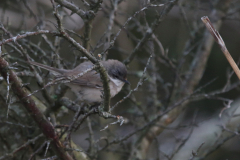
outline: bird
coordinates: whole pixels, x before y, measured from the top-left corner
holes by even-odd
[[[76,94],[78,100],[82,102],[84,102],[91,105],[100,103],[102,100],[103,86],[101,78],[99,72],[98,74],[95,70],[92,70],[81,76],[65,84]],[[109,85],[111,98],[121,91],[122,88],[125,83],[130,84],[128,80],[127,79],[127,69],[125,65],[121,62],[117,60],[109,59],[105,61],[100,61],[100,62],[107,72],[108,77],[109,81]],[[94,65],[92,62],[88,61],[83,62],[73,69],[60,69],[41,64],[33,61],[27,61],[32,65],[37,66],[46,70],[50,71],[53,75],[64,78],[78,75],[89,69],[91,69]]]

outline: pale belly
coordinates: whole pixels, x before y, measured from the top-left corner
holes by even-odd
[[[99,102],[101,102],[101,97],[102,93],[101,93],[100,89],[96,88],[83,87],[74,85],[68,85],[71,89],[76,95],[77,96],[77,100],[80,101],[85,102],[91,104]]]

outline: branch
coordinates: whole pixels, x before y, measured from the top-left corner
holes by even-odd
[[[92,16],[94,15],[90,12],[86,12],[82,10],[78,7],[72,3],[69,2],[65,0],[55,0],[55,2],[56,2],[72,11],[74,13],[78,14],[81,18],[86,19]]]
[[[15,37],[10,38],[6,40],[2,39],[4,40],[0,41],[0,46],[4,45],[4,44],[12,42],[17,42],[15,41],[21,39],[31,36],[33,36],[41,34],[53,34],[55,35],[59,34],[59,33],[55,31],[43,30],[39,30],[35,32],[27,32],[23,34],[15,36]]]
[[[154,31],[155,31],[158,26],[163,20],[167,15],[169,12],[173,7],[178,0],[174,0],[172,1],[166,2],[168,3],[164,5],[164,8],[161,13],[158,14],[155,20],[152,24],[148,29],[146,32],[146,33],[142,39],[141,39],[132,52],[128,58],[124,60],[125,65],[126,64],[129,64],[134,58],[137,52],[145,43],[152,35]]]
[[[9,65],[7,61],[4,58],[0,57],[0,73],[5,80],[6,81],[9,74],[9,81],[11,85],[12,91],[16,94],[19,99],[21,99],[21,102],[26,109],[30,114],[41,130],[44,135],[49,139],[51,140],[51,144],[55,152],[60,159],[65,160],[72,160],[72,159],[64,150],[64,148],[62,144],[59,140],[58,134],[57,136],[52,125],[37,107],[34,100],[30,97],[25,97],[29,94],[28,93],[26,89],[22,87],[22,83],[19,80],[19,79],[13,71],[9,69]],[[1,52],[1,46],[0,48],[0,54]]]

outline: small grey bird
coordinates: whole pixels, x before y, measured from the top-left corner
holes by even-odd
[[[98,103],[102,101],[101,94],[102,96],[103,85],[100,76],[101,75],[94,70],[93,70],[89,72],[80,77],[79,77],[68,83],[66,85],[70,87],[72,91],[76,94],[78,100],[91,104]],[[109,59],[109,60],[100,62],[106,70],[108,74],[111,98],[115,96],[122,88],[125,83],[130,84],[127,80],[127,71],[126,66],[122,63],[120,61],[116,60]],[[30,61],[28,62],[31,64],[40,67],[49,71],[52,73],[56,76],[69,77],[75,75],[77,75],[93,67],[94,66],[92,62],[87,61],[82,63],[75,68],[71,70],[53,68],[36,62]]]

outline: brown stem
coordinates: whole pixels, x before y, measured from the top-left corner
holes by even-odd
[[[62,160],[72,160],[72,159],[64,150],[64,148],[62,144],[59,139],[58,135],[56,135],[54,128],[52,125],[37,107],[35,102],[32,98],[28,96],[28,91],[24,88],[22,87],[22,83],[20,82],[18,77],[16,76],[15,72],[9,69],[9,65],[7,61],[4,58],[0,57],[0,73],[5,80],[7,80],[9,75],[9,82],[11,85],[12,91],[16,94],[19,99],[21,99],[21,102],[28,112],[32,117],[37,124],[38,126],[46,137],[51,140],[51,144],[57,156]]]

